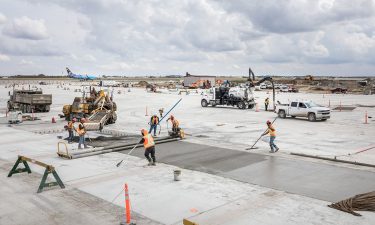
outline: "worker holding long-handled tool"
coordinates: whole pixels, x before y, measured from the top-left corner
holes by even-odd
[[[151,134],[149,134],[147,130],[143,129],[141,131],[143,137],[139,143],[140,144],[144,143],[143,144],[145,149],[145,153],[144,154],[148,161],[149,161],[148,165],[150,166],[151,165],[155,166],[156,165],[155,150],[155,143],[153,138]],[[151,154],[151,158],[150,156]]]
[[[133,151],[139,144],[143,144],[145,149],[145,153],[144,154],[148,161],[149,161],[148,165],[151,166],[151,165],[154,166],[156,165],[155,148],[155,143],[153,138],[151,134],[149,134],[147,130],[143,129],[141,130],[142,138],[133,148],[132,148],[128,154],[129,156]],[[125,160],[123,159],[118,163],[116,165],[118,168],[122,163]],[[151,154],[151,158],[150,156]]]
[[[264,136],[268,134],[270,135],[270,140],[269,142],[271,150],[270,153],[274,153],[278,151],[279,149],[274,143],[275,138],[276,140],[276,131],[274,127],[271,122],[271,121],[268,120],[266,124],[267,124],[268,127],[266,132],[263,134],[261,135]]]
[[[250,148],[246,148],[246,150],[250,150],[255,149],[258,147],[254,147],[261,138],[265,135],[269,133],[268,130],[269,132],[269,126],[272,126],[274,130],[273,134],[275,135],[272,141],[273,145],[274,144],[273,142],[276,137],[276,133],[274,127],[272,125],[276,120],[279,117],[276,117],[272,122],[268,121],[267,122],[267,130],[265,130],[262,134]],[[277,147],[277,151],[279,150]],[[275,144],[274,146],[276,146]],[[271,148],[272,150],[272,147]]]

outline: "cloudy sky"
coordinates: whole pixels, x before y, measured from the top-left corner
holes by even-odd
[[[183,74],[187,71],[194,74],[246,75],[249,65],[256,74],[303,75],[307,74],[324,75],[375,75],[375,0],[208,0],[47,0],[0,0],[0,74],[65,74],[65,67],[70,67],[73,72],[84,74],[106,75],[147,75]]]

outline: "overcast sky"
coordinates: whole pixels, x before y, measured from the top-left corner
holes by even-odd
[[[308,74],[323,75],[375,75],[375,0],[168,0],[76,0],[0,0],[0,74],[66,74],[65,67],[69,67],[74,73],[100,75],[151,75],[184,74],[188,71],[192,74],[238,75],[247,75],[248,67],[252,68],[255,74],[304,75]]]

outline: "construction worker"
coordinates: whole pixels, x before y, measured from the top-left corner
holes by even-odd
[[[72,143],[74,136],[74,123],[76,122],[76,118],[73,118],[72,120],[68,122],[67,129],[69,134],[68,138],[68,142],[69,144]]]
[[[163,116],[164,108],[160,108],[159,110],[160,118],[164,117]]]
[[[145,149],[145,153],[144,154],[149,163],[148,164],[149,166],[153,165],[154,167],[156,162],[155,153],[155,143],[153,138],[152,135],[147,132],[147,130],[143,129],[142,128],[141,133],[143,137],[139,144],[143,144]],[[151,158],[150,156],[151,153]]]
[[[269,142],[271,150],[270,153],[274,153],[278,151],[279,149],[274,143],[274,141],[276,137],[276,131],[271,122],[270,121],[266,121],[268,122],[266,123],[268,127],[267,131],[261,136],[264,136],[268,134],[270,135],[270,140]],[[274,149],[275,147],[275,151]]]
[[[171,115],[167,120],[168,123],[168,120],[171,120],[172,126],[172,132],[176,134],[178,133],[179,127],[179,121],[175,119],[173,115]]]
[[[79,136],[79,140],[78,149],[82,149],[81,144],[85,145],[84,146],[84,148],[88,148],[88,147],[85,142],[85,138],[86,130],[83,123],[85,122],[84,118],[82,118],[77,128],[78,129],[75,129]]]
[[[268,97],[267,97],[264,102],[265,106],[265,111],[268,111],[269,99]]]
[[[159,117],[155,114],[151,117],[150,121],[149,125],[150,123],[150,127],[149,132],[151,135],[153,129],[154,131],[154,136],[156,136],[157,125],[159,124]]]

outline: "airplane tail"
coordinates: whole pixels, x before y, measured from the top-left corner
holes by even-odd
[[[66,69],[69,77],[71,77],[73,75],[69,68],[67,66]]]

